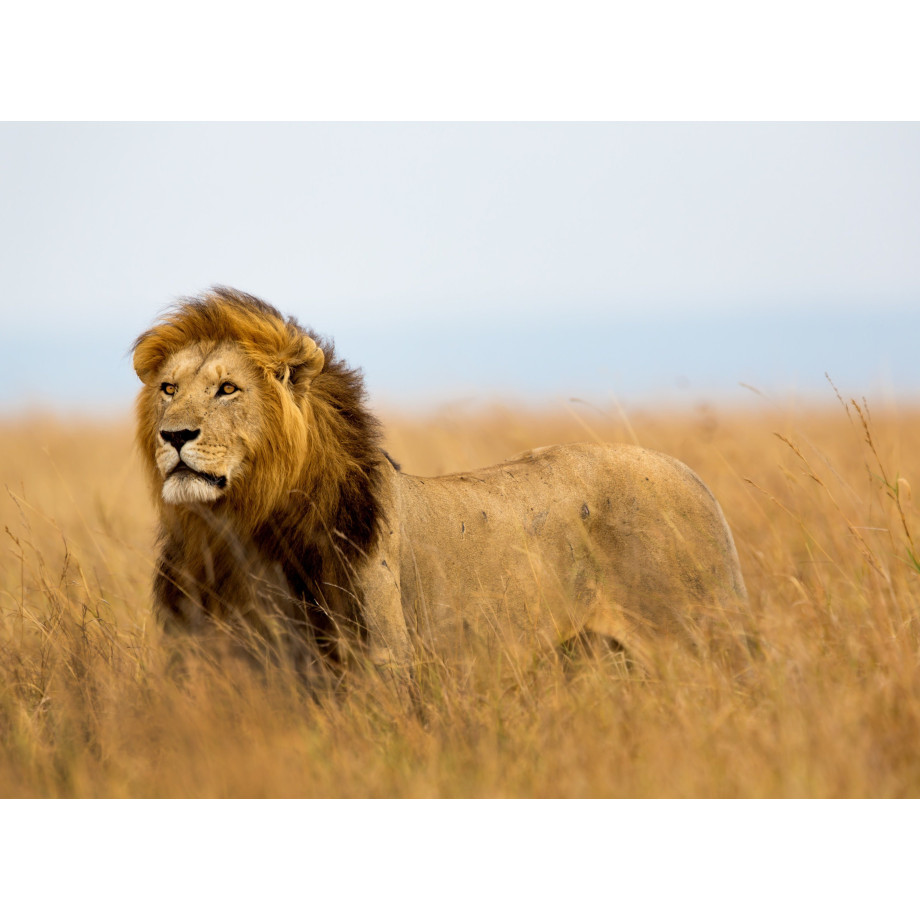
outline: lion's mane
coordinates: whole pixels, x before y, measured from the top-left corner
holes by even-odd
[[[186,611],[191,600],[205,608],[245,603],[241,597],[234,598],[231,586],[240,582],[239,569],[253,550],[264,559],[280,563],[291,591],[317,614],[321,608],[356,622],[360,619],[360,598],[354,596],[352,574],[355,562],[370,553],[377,539],[382,515],[379,487],[383,462],[378,421],[366,408],[362,375],[336,357],[333,342],[319,337],[261,300],[228,287],[218,287],[201,296],[178,301],[133,343],[135,368],[146,385],[137,399],[138,442],[161,517],[161,556],[153,590],[159,610]],[[164,503],[153,455],[158,436],[156,408],[158,388],[150,383],[165,358],[190,344],[234,342],[262,373],[258,387],[263,415],[262,434],[251,443],[248,474],[210,510]],[[320,373],[308,380],[301,372],[314,342],[326,357]],[[189,579],[196,581],[197,597],[189,599]]]

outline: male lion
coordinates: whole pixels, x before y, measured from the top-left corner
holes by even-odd
[[[364,648],[371,661],[410,675],[416,647],[446,648],[471,630],[532,641],[541,637],[557,644],[584,634],[601,634],[633,653],[650,637],[675,636],[701,646],[719,622],[734,630],[732,614],[744,608],[745,590],[732,537],[715,498],[691,470],[671,457],[628,445],[578,444],[539,448],[498,465],[468,473],[426,478],[403,474],[380,448],[378,424],[366,407],[361,375],[336,358],[330,345],[255,297],[227,288],[217,288],[201,297],[181,301],[134,344],[134,367],[144,386],[137,403],[138,437],[161,519],[161,552],[153,587],[158,615],[169,626],[250,624],[266,636],[284,621],[284,632],[311,634],[324,654],[341,660],[344,648]]]

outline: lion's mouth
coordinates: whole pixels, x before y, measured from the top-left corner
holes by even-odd
[[[227,480],[226,476],[221,476],[193,469],[180,459],[176,466],[169,472],[166,478],[168,479],[178,474],[194,476],[202,479],[212,485],[221,489],[225,488],[227,484]]]

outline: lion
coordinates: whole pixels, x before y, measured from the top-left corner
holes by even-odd
[[[483,470],[429,478],[405,474],[381,447],[381,427],[367,407],[362,376],[335,355],[333,345],[261,300],[231,288],[220,287],[177,303],[133,343],[134,367],[143,385],[137,401],[137,437],[160,520],[160,554],[154,578],[155,610],[166,629],[183,630],[249,624],[264,636],[302,632],[311,635],[324,656],[339,662],[358,649],[371,663],[410,678],[419,648],[448,649],[470,631],[492,630],[517,641],[547,640],[560,645],[584,635],[602,636],[630,654],[666,635],[700,648],[714,624],[731,624],[746,605],[746,593],[733,538],[717,501],[699,478],[679,460],[637,446],[586,443],[537,448]]]

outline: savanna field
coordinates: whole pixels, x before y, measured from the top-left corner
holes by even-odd
[[[910,486],[920,487],[920,410],[854,402],[846,395],[819,408],[778,407],[752,396],[747,411],[703,407],[676,412],[602,410],[578,403],[541,413],[502,409],[408,417],[383,412],[387,448],[409,473],[432,475],[494,463],[530,447],[577,440],[630,441],[673,455],[691,466],[714,491],[732,528],[749,592],[758,654],[740,680],[714,662],[675,652],[658,674],[630,667],[613,651],[502,650],[452,666],[433,657],[421,668],[418,706],[411,713],[378,675],[358,669],[335,686],[312,692],[282,667],[262,672],[200,653],[177,675],[150,609],[156,521],[135,450],[131,420],[6,419],[0,430],[0,797],[162,797],[892,797],[920,795],[920,527]]]

